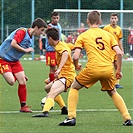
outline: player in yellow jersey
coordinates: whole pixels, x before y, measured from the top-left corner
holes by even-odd
[[[71,85],[74,80],[75,76],[76,76],[75,67],[73,63],[73,61],[71,55],[71,51],[72,45],[68,44],[68,45],[64,42],[59,41],[59,34],[56,28],[51,28],[46,31],[46,32],[48,39],[49,44],[54,47],[54,48],[56,52],[57,69],[55,73],[55,76],[56,80],[52,82],[45,86],[45,90],[48,92],[46,102],[44,106],[43,110],[41,114],[33,115],[33,117],[48,117],[49,115],[50,108],[54,106],[54,99],[58,97],[60,97],[60,93],[64,92],[68,91],[67,90]],[[76,70],[80,70],[81,68],[81,64],[78,64],[78,66]]]
[[[118,17],[117,13],[112,13],[110,16],[110,24],[106,25],[103,29],[111,33],[115,38],[119,46],[122,51],[123,56],[124,54],[124,52],[121,39],[122,39],[122,32],[121,28],[117,25],[118,19]],[[117,61],[116,54],[112,49],[112,61],[114,65],[115,71],[117,68]],[[116,83],[115,87],[118,88],[122,89],[124,87],[120,85],[119,84],[119,79],[116,79]]]
[[[127,126],[131,126],[133,125],[130,114],[129,113],[123,99],[117,92],[115,86],[115,76],[119,80],[122,76],[121,68],[122,64],[122,53],[117,43],[112,34],[98,27],[101,23],[101,14],[97,11],[93,11],[87,14],[87,23],[90,28],[86,31],[78,36],[78,37],[75,43],[75,50],[73,56],[74,64],[76,68],[78,65],[78,60],[80,56],[80,53],[83,48],[86,50],[88,61],[86,64],[85,68],[82,69],[75,78],[74,82],[72,84],[68,97],[68,118],[64,121],[59,124],[61,126],[75,126],[76,122],[76,109],[78,102],[78,97],[79,89],[80,91],[83,87],[88,88],[89,88],[97,82],[99,81],[101,84],[101,90],[103,91],[107,91],[107,92],[112,99],[115,105],[121,114],[124,120],[124,125]],[[111,53],[112,48],[116,53],[117,57],[117,69],[115,74],[114,73],[114,68],[112,64]],[[105,101],[107,101],[106,98]]]

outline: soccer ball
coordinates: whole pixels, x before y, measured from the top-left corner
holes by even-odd
[[[42,109],[43,108],[45,104],[46,100],[46,97],[44,97],[43,99],[42,97],[41,104]]]
[[[44,54],[43,56],[42,54],[40,57],[40,60],[44,60],[45,58]]]

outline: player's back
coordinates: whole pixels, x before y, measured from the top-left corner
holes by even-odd
[[[88,61],[87,65],[90,67],[104,66],[112,65],[111,54],[112,47],[115,45],[117,45],[117,43],[114,38],[113,35],[108,32],[103,30],[104,29],[98,28],[90,28],[90,29],[86,31],[80,35],[79,36],[75,44],[76,47],[80,47],[85,49],[86,50],[87,58],[88,56]],[[90,65],[91,63],[91,66]]]

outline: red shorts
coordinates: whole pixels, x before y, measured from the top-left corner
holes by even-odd
[[[8,72],[12,72],[13,74],[17,73],[24,70],[23,69],[23,68],[20,62],[21,61],[12,62],[8,62],[2,59],[0,59],[0,74],[2,74]]]
[[[56,62],[56,52],[46,52],[46,65],[49,66],[56,66],[57,65]]]

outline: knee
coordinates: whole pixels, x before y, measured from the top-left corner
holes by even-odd
[[[7,83],[11,86],[13,86],[15,82],[16,81],[10,81]]]
[[[24,78],[20,80],[18,78],[18,83],[21,84],[26,84],[26,79]]]
[[[48,99],[49,98],[50,98],[54,99],[56,95],[54,93],[50,92],[47,94]]]
[[[44,89],[47,93],[50,92],[50,88],[49,84],[45,86]]]
[[[47,91],[48,87],[46,86],[48,86],[47,84],[44,88],[45,91]]]

